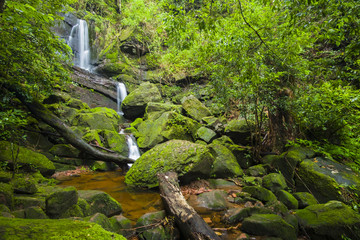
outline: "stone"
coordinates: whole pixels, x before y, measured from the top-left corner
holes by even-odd
[[[216,137],[216,133],[212,130],[208,128],[204,127],[200,127],[197,131],[196,136],[197,134],[197,138],[206,142],[209,143]]]
[[[150,224],[155,224],[161,222],[165,217],[165,211],[161,211],[157,212],[149,213],[145,214],[139,218],[135,226],[139,235],[140,239],[145,240],[170,240],[174,238],[173,235],[173,231],[172,231],[170,226],[168,224],[165,228],[164,226],[160,224],[160,225],[154,228],[150,229],[145,228],[141,228],[142,226],[146,226]]]
[[[215,157],[215,161],[213,163],[213,167],[211,171],[211,177],[225,178],[230,177],[234,177],[241,176],[243,175],[243,171],[237,161],[235,157],[229,149],[224,146],[217,144],[211,144],[209,146],[214,157]]]
[[[6,183],[0,183],[0,204],[4,204],[6,206],[10,209],[13,209],[14,202],[13,195],[13,189],[11,185]]]
[[[57,191],[49,195],[46,199],[46,211],[47,215],[51,218],[58,218],[67,210],[75,204],[77,204],[78,199],[78,195],[77,190],[73,187],[67,187],[65,188]]]
[[[273,214],[255,214],[243,220],[241,227],[241,230],[247,233],[256,235],[265,236],[271,236],[278,237],[282,239],[291,240],[296,240],[297,238],[296,232],[293,226],[284,221],[280,216]]]
[[[115,231],[116,232],[128,238],[129,237],[135,234],[135,230],[132,227],[131,221],[127,218],[122,215],[116,215],[114,216],[113,216],[109,219]]]
[[[234,182],[228,181],[224,179],[209,179],[208,182],[210,183],[210,187],[213,188],[233,187],[236,186]]]
[[[77,158],[79,155],[80,151],[72,146],[68,144],[55,144],[57,145],[53,145],[51,149],[48,151],[52,154],[56,156],[63,157]]]
[[[277,191],[276,195],[279,201],[283,203],[288,209],[298,209],[299,204],[296,198],[290,193],[284,190],[280,190],[278,191]]]
[[[262,186],[270,190],[275,193],[280,190],[286,189],[287,187],[286,181],[283,175],[279,173],[271,173],[263,177]]]
[[[11,181],[12,177],[12,173],[3,171],[0,171],[0,183],[9,183]]]
[[[128,119],[133,120],[139,117],[143,117],[148,103],[151,102],[159,102],[162,100],[160,92],[156,86],[155,84],[152,84],[148,82],[144,82],[135,90],[131,92],[127,96],[123,101],[121,105],[121,107],[124,113],[124,116]]]
[[[260,177],[266,175],[267,173],[267,172],[263,164],[257,164],[259,165],[255,165],[250,167],[246,170],[246,174],[252,176],[256,177]]]
[[[277,200],[276,196],[270,191],[262,187],[258,186],[247,186],[243,188],[243,191],[246,192],[250,193],[252,197],[257,199],[263,202],[272,202]]]
[[[162,113],[170,111],[173,111],[177,113],[181,114],[182,110],[182,106],[181,105],[177,105],[166,103],[154,102],[150,102],[147,104],[145,118],[147,118],[147,114],[148,115],[152,113],[162,114]]]
[[[302,209],[306,207],[311,205],[318,204],[318,203],[315,197],[311,194],[307,192],[297,192],[292,195],[298,200],[299,207],[297,208]]]
[[[299,221],[299,225],[308,235],[312,239],[326,239],[333,240],[344,239],[345,236],[348,239],[360,239],[360,215],[345,204],[341,202],[337,201],[329,201],[328,203],[322,204],[317,204],[311,205],[303,209],[296,211],[296,215]]]
[[[178,173],[180,181],[184,183],[187,183],[198,178],[207,178],[210,176],[211,166],[213,164],[214,158],[207,146],[197,144],[182,140],[170,140],[170,141],[160,144],[143,154],[132,166],[125,176],[125,183],[130,186],[139,187],[146,187],[151,188],[159,185],[156,174],[160,172],[174,171]]]
[[[247,124],[252,124],[244,119],[239,119],[241,120],[232,120],[228,122],[225,128],[225,134],[233,140],[235,144],[246,145],[250,144],[251,133],[251,129],[249,125]]]
[[[28,219],[47,219],[48,217],[45,213],[42,208],[38,207],[30,207],[25,209],[25,218]]]
[[[249,217],[254,214],[270,214],[274,212],[270,209],[262,207],[246,207],[244,208],[234,208],[230,209],[225,213],[224,218],[225,221],[231,224],[235,224],[241,222],[246,218]]]
[[[22,195],[15,195],[14,198],[14,209],[16,210],[25,209],[31,207],[40,207],[43,209],[47,208],[46,207],[45,201],[45,197],[43,197],[35,195],[26,196]]]
[[[86,216],[84,215],[81,207],[77,204],[78,205],[73,205],[64,212],[63,212],[59,218],[65,218],[78,217],[82,217]]]
[[[18,177],[11,181],[11,183],[13,187],[14,193],[31,194],[33,194],[37,192],[37,182],[32,178],[28,178]]]
[[[226,199],[227,198],[227,194],[225,191],[219,190],[212,190],[214,191],[206,192],[202,193],[198,195],[197,200],[198,203],[200,207],[203,207],[207,209],[217,211],[226,209],[228,206]]]
[[[55,167],[51,161],[45,156],[39,153],[33,151],[21,146],[16,145],[6,141],[0,141],[0,162],[13,163],[12,158],[12,145],[14,149],[20,148],[19,151],[17,162],[20,168],[33,171],[37,170],[41,172],[42,175],[47,176],[51,176],[55,171]]]
[[[193,95],[192,95],[185,97],[181,100],[182,106],[186,113],[192,118],[200,122],[204,117],[212,116],[212,115],[209,109]]]
[[[95,214],[84,219],[86,221],[99,224],[102,228],[108,231],[114,232],[113,226],[112,225],[110,221],[104,214],[100,213],[95,213]]]
[[[114,215],[119,214],[122,212],[122,208],[120,204],[113,198],[108,194],[104,192],[96,190],[79,190],[78,193],[79,193],[79,197],[86,200],[90,206],[89,210],[90,214],[101,213],[107,216],[111,216]]]

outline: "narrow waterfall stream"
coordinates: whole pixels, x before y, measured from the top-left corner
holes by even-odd
[[[86,21],[84,20],[78,19],[76,25],[74,25],[71,31],[68,41],[68,45],[72,48],[74,55],[74,64],[79,67],[81,68],[89,71],[91,67],[90,62],[90,47],[89,43],[88,26]]]
[[[116,86],[117,92],[117,111],[119,115],[124,115],[124,114],[121,109],[121,104],[127,95],[127,91],[124,83],[118,82]]]

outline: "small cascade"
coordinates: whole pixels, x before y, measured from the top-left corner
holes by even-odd
[[[90,52],[89,39],[87,22],[84,20],[78,19],[76,25],[74,25],[70,33],[68,44],[72,49],[74,53],[75,57],[74,60],[74,64],[79,67],[86,70],[90,70]]]
[[[117,85],[117,111],[119,115],[124,115],[124,114],[121,109],[121,104],[127,95],[127,91],[124,83],[120,83],[120,81]]]
[[[131,134],[126,134],[123,128],[119,132],[119,134],[125,135],[129,151],[128,156],[128,158],[135,160],[136,160],[141,156],[140,151],[137,145],[137,143],[135,137]],[[133,164],[128,164],[129,167],[133,166],[131,165]]]

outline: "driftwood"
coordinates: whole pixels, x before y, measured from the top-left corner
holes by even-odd
[[[186,239],[197,240],[219,240],[221,239],[205,222],[197,213],[191,206],[189,206],[181,192],[178,182],[178,178],[177,173],[173,172],[169,172],[165,173],[161,173],[157,175],[160,183],[160,192],[167,212],[175,217],[175,221],[177,225],[180,229],[182,234]]]
[[[80,137],[68,126],[64,122],[51,112],[42,104],[38,100],[34,99],[30,99],[23,94],[25,90],[18,86],[17,87],[10,85],[5,87],[15,94],[18,99],[23,103],[36,118],[41,120],[52,127],[69,143],[79,150],[90,155],[96,159],[107,162],[113,162],[118,165],[122,167],[127,163],[133,163],[134,160],[119,154],[111,153],[106,153],[98,150],[93,147],[86,142]]]

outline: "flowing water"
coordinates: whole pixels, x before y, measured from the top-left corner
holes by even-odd
[[[68,41],[68,45],[72,48],[74,55],[74,64],[79,67],[81,68],[89,71],[91,66],[90,65],[90,49],[89,42],[88,29],[87,22],[84,20],[78,19],[76,25],[74,25],[71,31]]]
[[[124,115],[124,114],[121,109],[121,104],[127,95],[127,91],[125,86],[124,83],[121,83],[119,82],[116,87],[117,89],[117,111],[119,115]]]

